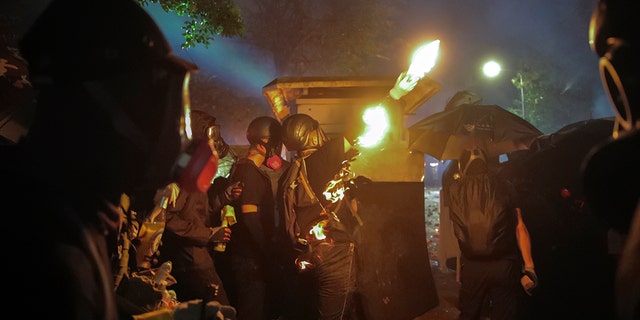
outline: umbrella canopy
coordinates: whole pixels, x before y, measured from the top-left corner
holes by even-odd
[[[598,305],[610,298],[607,293],[602,293],[590,288],[609,287],[615,271],[610,263],[600,263],[588,268],[583,268],[584,261],[608,261],[607,227],[585,201],[582,166],[593,150],[611,138],[615,122],[613,118],[584,120],[568,125],[553,133],[538,137],[531,145],[529,150],[519,151],[509,155],[509,160],[501,164],[499,174],[510,181],[521,196],[519,202],[523,217],[530,235],[537,274],[546,280],[531,308],[533,319],[555,318],[559,319],[576,318],[572,316],[556,317],[559,309],[568,308],[573,311],[584,308],[585,304]],[[615,178],[625,176],[619,180],[635,181],[624,168],[624,159],[619,158],[606,164],[615,169],[609,174],[601,174],[601,191],[618,193],[627,189]],[[607,211],[613,215],[619,213],[616,209],[620,201],[607,201]],[[608,318],[599,314],[595,318]],[[596,310],[607,310],[597,306]]]
[[[409,150],[426,153],[440,160],[458,159],[463,150],[475,147],[483,149],[489,157],[492,157],[518,150],[526,150],[535,139],[544,133],[522,118],[497,105],[484,105],[465,104],[431,115],[421,120],[409,128]]]

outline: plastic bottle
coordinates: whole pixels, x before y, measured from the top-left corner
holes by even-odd
[[[237,222],[234,209],[231,205],[226,205],[222,208],[221,213],[221,226],[224,227],[228,227],[235,224]],[[226,243],[217,243],[215,247],[214,246],[214,250],[218,252],[222,252],[226,251]]]
[[[172,265],[171,261],[166,261],[159,267],[155,274],[152,281],[153,281],[153,285],[158,289],[164,289],[164,284],[172,269]]]

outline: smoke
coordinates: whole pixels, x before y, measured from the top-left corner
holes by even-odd
[[[409,125],[435,112],[441,111],[452,95],[461,90],[471,90],[482,96],[484,104],[496,104],[507,107],[519,98],[519,91],[514,88],[510,80],[512,76],[506,74],[500,79],[488,80],[481,75],[480,66],[490,57],[502,60],[504,69],[513,73],[524,63],[538,69],[549,71],[555,82],[562,84],[572,84],[566,89],[595,88],[592,117],[608,114],[609,103],[597,93],[603,93],[597,70],[597,57],[588,46],[588,29],[590,18],[598,0],[549,0],[527,1],[496,0],[478,1],[470,0],[426,1],[412,0],[400,12],[394,43],[405,45],[397,48],[396,57],[390,56],[394,65],[403,66],[406,61],[398,57],[411,52],[403,52],[426,38],[437,38],[441,40],[441,51],[440,58],[429,77],[442,85],[441,91],[416,110],[415,114],[407,118],[406,124]],[[270,55],[255,50],[241,40],[218,37],[206,48],[203,44],[186,50],[179,48],[182,42],[181,27],[184,20],[172,13],[166,13],[157,5],[153,4],[146,8],[159,24],[173,46],[176,54],[197,64],[203,72],[211,73],[240,92],[260,98],[262,87],[278,77]]]
[[[608,96],[604,92],[595,97],[593,106],[591,108],[591,118],[596,119],[596,118],[613,117],[616,115],[610,103]]]
[[[167,13],[157,4],[152,4],[144,8],[157,22],[173,48],[175,54],[197,64],[202,73],[211,74],[224,79],[226,84],[241,92],[261,97],[262,87],[270,82],[276,77],[275,68],[269,56],[254,50],[248,45],[240,40],[234,38],[216,37],[208,47],[200,44],[188,49],[182,49],[180,45],[184,42],[181,27],[185,19],[173,13]]]

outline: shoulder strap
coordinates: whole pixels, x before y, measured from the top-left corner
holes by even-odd
[[[312,200],[313,202],[317,202],[319,200],[310,186],[307,177],[306,162],[305,164],[304,158],[299,158],[301,159],[296,159],[296,162],[300,161],[302,163],[297,165],[301,166],[300,167],[298,174],[299,179],[307,194]]]

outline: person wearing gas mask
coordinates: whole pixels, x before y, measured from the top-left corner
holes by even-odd
[[[339,319],[348,318],[354,305],[351,303],[355,289],[355,246],[348,223],[349,219],[347,206],[340,206],[342,210],[336,210],[338,206],[324,198],[323,193],[328,182],[334,180],[342,168],[343,162],[357,155],[357,150],[342,136],[329,140],[317,120],[306,114],[298,113],[287,116],[283,121],[283,142],[287,150],[296,152],[287,172],[282,175],[279,184],[277,196],[287,239],[292,238],[292,256],[288,264],[297,268],[297,273],[291,272],[287,299],[291,300],[288,310],[285,310],[286,317],[292,319]],[[321,225],[325,238],[317,239],[310,231]],[[292,229],[297,230],[294,235]]]
[[[346,191],[343,198],[339,196],[346,188],[357,189],[356,179],[351,179],[349,164],[358,156],[357,139],[351,139],[346,136],[356,135],[359,128],[351,128],[343,134],[329,139],[317,120],[306,113],[289,114],[282,122],[283,143],[287,150],[295,154],[288,167],[279,179],[276,199],[283,230],[279,230],[287,242],[281,245],[291,252],[289,264],[295,268],[288,280],[285,298],[289,307],[283,311],[285,319],[349,319],[361,317],[361,306],[357,301],[356,235],[359,222],[357,212],[357,197]],[[381,103],[386,106],[402,104],[401,99],[417,85],[419,79],[402,72]]]
[[[282,166],[282,160],[278,154],[281,147],[281,125],[274,117],[262,116],[253,119],[247,127],[246,136],[250,144],[246,157],[240,159],[236,162],[229,178],[231,184],[238,183],[244,188],[238,200],[233,202],[233,206],[237,219],[237,223],[231,227],[233,236],[226,249],[232,273],[225,285],[230,284],[228,289],[232,305],[236,308],[238,319],[245,320],[267,320],[272,310],[267,302],[272,285],[272,278],[274,273],[273,256],[274,245],[275,211],[274,199],[270,176],[260,168],[263,164],[272,169],[277,170]]]
[[[639,98],[640,90],[639,46],[640,36],[637,3],[631,0],[600,0],[593,12],[589,27],[589,45],[599,58],[599,68],[603,85],[615,114],[616,124],[611,138],[593,149],[583,164],[583,179],[586,202],[611,230],[621,235],[625,239],[620,257],[617,263],[614,297],[615,318],[621,320],[640,319],[640,102]]]
[[[231,230],[227,227],[212,224],[212,220],[219,220],[220,211],[223,206],[238,198],[243,191],[239,184],[229,185],[222,193],[209,195],[208,190],[189,191],[180,189],[177,184],[173,183],[157,195],[156,200],[166,199],[165,226],[159,251],[159,264],[169,261],[173,264],[171,274],[176,278],[176,283],[168,288],[174,290],[179,301],[187,301],[197,299],[217,301],[224,305],[230,305],[225,289],[216,269],[210,249],[218,243],[227,243],[231,236]],[[191,125],[194,138],[205,140],[213,147],[216,154],[220,157],[224,157],[229,149],[228,145],[222,140],[215,122],[216,118],[202,111],[194,110],[191,114]]]
[[[4,218],[7,225],[21,226],[26,233],[18,245],[8,245],[4,252],[16,262],[11,278],[20,279],[20,285],[12,289],[20,313],[27,318],[96,319],[119,319],[107,238],[117,226],[120,214],[118,206],[122,193],[131,196],[134,206],[141,194],[149,194],[172,181],[179,181],[182,188],[195,188],[200,180],[217,167],[217,159],[208,145],[198,146],[196,154],[187,152],[193,141],[185,125],[189,119],[188,80],[196,66],[175,56],[161,31],[150,16],[136,3],[130,0],[88,1],[78,0],[50,1],[20,41],[21,52],[28,62],[31,80],[38,93],[35,118],[26,137],[3,152],[1,177],[8,189],[3,192],[3,200],[19,204],[20,208]],[[5,239],[6,245],[17,239]]]

